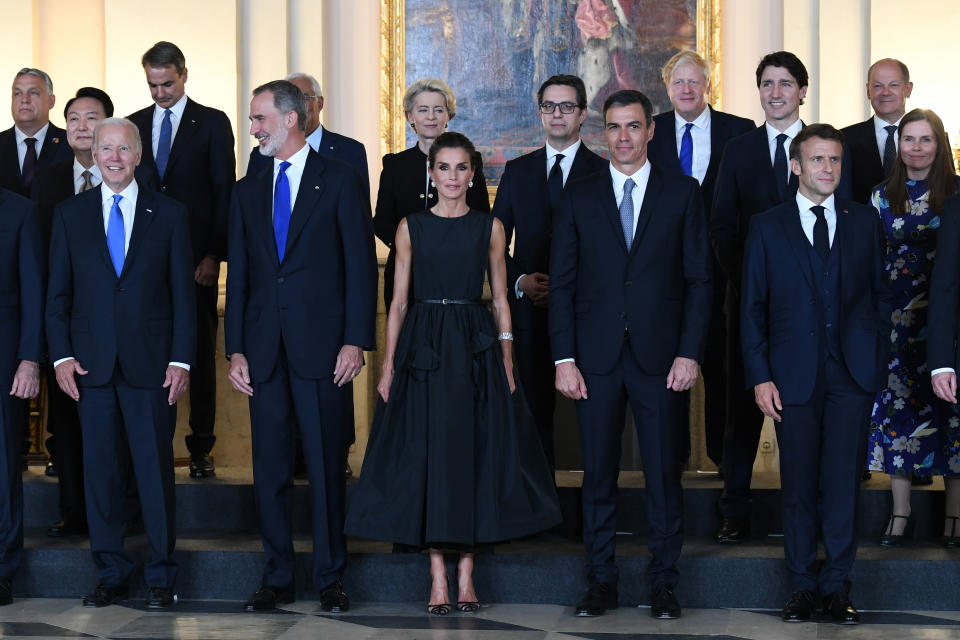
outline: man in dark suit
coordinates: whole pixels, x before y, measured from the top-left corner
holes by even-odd
[[[17,73],[13,81],[11,110],[15,126],[0,133],[0,186],[26,197],[30,197],[33,178],[39,167],[70,159],[72,153],[67,143],[64,130],[49,122],[49,112],[55,103],[52,81],[43,70],[32,68],[22,68]]]
[[[21,465],[23,430],[27,400],[36,396],[40,389],[39,364],[43,354],[43,304],[46,264],[40,231],[32,202],[0,188],[0,297],[4,302],[0,307],[0,438],[0,455],[3,461],[0,494],[0,606],[12,603],[12,579],[19,567],[23,554],[23,498]]]
[[[212,477],[215,472],[210,452],[215,442],[214,427],[216,412],[216,377],[215,356],[218,321],[217,304],[220,262],[226,259],[225,233],[230,194],[236,178],[233,132],[227,116],[221,111],[198,104],[185,95],[185,84],[188,76],[183,53],[175,44],[159,41],[144,54],[141,61],[155,105],[142,109],[129,117],[138,127],[147,151],[137,172],[137,180],[184,204],[188,210],[192,243],[197,317],[197,350],[191,375],[189,423],[192,433],[185,438],[190,455],[190,475],[194,478]]]
[[[293,73],[284,78],[300,88],[306,98],[306,140],[312,149],[325,156],[333,158],[354,167],[360,174],[364,194],[369,198],[370,190],[366,152],[363,144],[356,140],[326,129],[320,123],[320,114],[324,105],[324,100],[319,83],[313,76],[303,73]],[[272,164],[272,159],[262,154],[259,146],[251,150],[247,168],[247,175],[253,175],[263,168]]]
[[[95,589],[83,599],[84,606],[101,607],[126,598],[134,561],[123,549],[124,523],[122,508],[127,471],[125,461],[131,459],[151,554],[144,570],[149,609],[171,607],[177,566],[172,556],[175,544],[175,507],[172,436],[177,400],[186,389],[195,348],[195,301],[187,210],[177,201],[140,187],[133,177],[142,152],[137,127],[127,119],[109,118],[99,122],[94,131],[93,155],[103,179],[102,185],[62,202],[54,212],[46,318],[49,349],[61,390],[78,402],[83,441],[83,464],[91,547],[99,575]]]
[[[739,320],[741,269],[743,249],[751,217],[793,197],[797,188],[797,177],[790,172],[787,158],[790,142],[804,126],[799,117],[799,108],[807,91],[808,75],[803,63],[792,53],[781,51],[765,55],[756,69],[756,82],[766,122],[759,127],[728,142],[720,164],[710,222],[710,234],[717,259],[727,280],[725,307],[727,322],[727,421],[722,453],[724,486],[719,502],[721,522],[715,539],[722,543],[740,542],[750,536],[750,483],[764,418],[751,395],[745,391],[741,353]]]
[[[652,139],[648,147],[648,158],[659,167],[694,177],[700,182],[706,216],[710,217],[720,160],[727,141],[756,127],[752,120],[717,111],[706,103],[710,90],[710,70],[706,62],[694,51],[684,50],[672,57],[663,68],[662,75],[673,109],[657,115],[653,120],[660,133]],[[721,268],[713,259],[713,304],[706,350],[701,365],[705,388],[705,443],[708,457],[719,467],[722,461],[723,439],[726,426],[725,335],[724,301],[726,281]],[[682,452],[685,461],[689,453],[689,428],[684,434],[688,441]]]
[[[785,557],[792,595],[781,614],[785,622],[807,621],[819,607],[815,593],[820,592],[824,612],[837,623],[855,624],[860,618],[849,597],[850,575],[857,549],[856,508],[871,411],[876,392],[886,385],[893,299],[884,270],[885,245],[876,211],[833,195],[840,181],[843,135],[830,125],[814,124],[798,133],[790,147],[791,170],[799,179],[799,191],[786,202],[752,218],[743,261],[742,302],[742,350],[747,385],[763,413],[775,421],[779,446]],[[816,570],[818,536],[821,532],[827,556],[818,574]]]
[[[511,251],[506,254],[507,280],[511,285],[509,298],[513,325],[515,356],[521,383],[540,435],[541,442],[551,467],[555,467],[554,442],[555,369],[551,353],[547,317],[549,286],[550,243],[552,234],[553,213],[565,183],[605,169],[609,163],[582,144],[580,129],[587,115],[586,91],[582,79],[571,75],[556,75],[545,81],[537,92],[537,103],[546,136],[546,146],[508,162],[500,182],[492,213],[502,221],[507,239],[515,233]]]
[[[604,104],[604,118],[610,162],[609,169],[567,185],[555,218],[550,268],[550,334],[556,366],[556,389],[577,402],[584,465],[583,488],[584,539],[589,589],[576,608],[576,615],[599,615],[616,606],[618,571],[615,562],[616,496],[621,437],[628,398],[633,409],[645,476],[650,558],[648,577],[652,590],[652,615],[656,618],[677,618],[681,610],[674,592],[679,576],[676,565],[682,546],[682,499],[680,458],[682,414],[687,404],[684,392],[695,384],[707,334],[711,300],[710,251],[702,200],[695,179],[661,169],[647,160],[647,145],[654,132],[651,102],[641,92],[626,90],[613,93]]]
[[[375,319],[378,277],[370,212],[356,171],[342,163],[322,157],[305,143],[305,101],[299,87],[280,79],[255,88],[250,108],[251,130],[266,156],[274,158],[273,166],[239,180],[231,201],[225,337],[230,366],[229,378],[235,389],[250,396],[254,486],[266,562],[260,586],[245,606],[250,611],[270,610],[295,598],[291,511],[293,462],[292,417],[300,428],[312,493],[313,583],[324,611],[346,611],[350,604],[341,582],[346,560],[344,525],[344,452],[354,434],[344,415],[352,405],[352,381],[363,367],[363,350],[375,348]]]
[[[82,87],[67,103],[64,112],[67,141],[74,154],[73,159],[41,168],[33,181],[32,198],[36,203],[46,248],[49,244],[54,210],[59,203],[77,194],[98,187],[102,180],[100,170],[94,162],[92,152],[94,128],[98,122],[113,115],[113,104],[107,93],[92,87]],[[49,527],[47,534],[56,537],[85,532],[87,528],[84,495],[81,430],[76,402],[62,391],[57,383],[53,366],[51,362],[47,366],[47,394],[48,412],[47,429],[52,436],[46,441],[57,471],[60,494],[60,520]]]
[[[845,144],[843,176],[840,189],[848,192],[854,201],[868,205],[871,192],[889,173],[897,159],[898,129],[900,121],[905,113],[907,99],[911,95],[913,86],[906,65],[898,60],[889,58],[878,60],[869,68],[866,86],[866,92],[875,115],[863,122],[851,125],[843,129]]]
[[[931,281],[928,322],[928,367],[931,372],[933,390],[938,397],[950,403],[957,403],[957,370],[960,365],[960,289],[960,195],[945,200],[937,242],[937,249]],[[944,534],[956,537],[956,533],[952,531]]]

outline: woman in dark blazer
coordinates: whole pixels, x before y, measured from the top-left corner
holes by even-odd
[[[410,85],[403,98],[403,107],[407,121],[417,135],[417,144],[399,153],[387,154],[383,158],[375,215],[373,222],[376,236],[390,249],[384,273],[384,294],[385,308],[389,309],[393,293],[395,256],[394,241],[399,223],[407,214],[428,209],[437,203],[437,189],[430,184],[427,169],[428,151],[435,138],[445,131],[448,123],[456,115],[456,99],[449,87],[441,79],[423,78]],[[480,158],[478,153],[474,159],[475,174],[472,185],[467,193],[467,203],[474,211],[489,212],[490,206]]]

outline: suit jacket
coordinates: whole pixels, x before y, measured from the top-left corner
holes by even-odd
[[[843,128],[844,142],[842,177],[843,188],[855,202],[868,205],[872,189],[885,179],[882,163],[882,157],[878,149],[873,116],[865,121]]]
[[[118,364],[128,384],[142,388],[161,388],[169,361],[190,364],[194,361],[196,332],[195,291],[187,209],[179,202],[143,188],[139,189],[131,238],[121,274],[117,276],[108,251],[102,213],[101,186],[68,199],[56,207],[51,238],[50,273],[46,315],[50,362],[73,356],[89,373],[78,378],[80,386],[100,386],[109,383]]]
[[[927,329],[928,341],[927,361],[929,370],[949,367],[960,373],[960,350],[957,345],[960,334],[960,195],[955,195],[945,201],[937,240],[937,250],[931,279]]]
[[[547,309],[535,307],[528,297],[516,298],[514,284],[521,275],[537,272],[549,273],[553,218],[547,185],[547,170],[546,147],[541,148],[507,162],[498,189],[492,213],[502,221],[507,241],[515,233],[511,249],[506,254],[508,296],[511,306],[513,326],[518,329],[547,328]],[[566,181],[567,185],[580,178],[606,169],[608,162],[593,152],[581,141]]]
[[[172,144],[165,174],[162,178],[158,174],[152,149],[152,137],[154,104],[129,116],[139,129],[143,147],[142,159],[136,174],[138,183],[183,203],[188,209],[194,266],[207,256],[214,256],[221,261],[226,259],[225,235],[227,214],[231,192],[236,179],[236,162],[232,127],[225,113],[199,104],[188,98],[178,130]]]
[[[364,145],[357,140],[326,129],[321,124],[322,133],[320,146],[316,151],[324,156],[343,162],[353,167],[359,172],[364,193],[369,198],[370,190],[368,164]],[[273,165],[271,157],[265,156],[259,151],[259,147],[255,147],[251,150],[247,168],[247,175],[253,175],[257,173],[264,167]]]
[[[74,187],[73,168],[74,160],[71,156],[69,160],[56,163],[38,170],[33,180],[31,198],[37,207],[38,218],[43,234],[45,246],[49,247],[53,216],[56,205],[65,200],[74,196]]]
[[[291,215],[284,260],[279,263],[272,223],[273,173],[272,165],[239,181],[232,197],[229,232],[229,263],[225,325],[226,353],[244,353],[254,382],[266,381],[276,366],[282,339],[290,368],[301,378],[320,379],[331,377],[340,348],[347,344],[374,350],[378,273],[370,215],[357,172],[343,163],[328,159],[310,150]]]
[[[0,187],[29,198],[31,193],[22,183],[22,177],[16,145],[15,129],[12,127],[0,133]],[[36,164],[37,169],[62,161],[73,158],[73,152],[67,143],[66,131],[50,123]]]
[[[715,188],[722,154],[727,142],[733,138],[746,133],[755,128],[755,124],[752,120],[715,110],[710,106],[710,143],[711,151],[708,166],[701,187],[701,193],[708,219],[712,210]],[[655,134],[648,144],[648,158],[657,165],[666,170],[682,173],[676,141],[676,118],[674,110],[669,110],[654,117]]]
[[[798,405],[808,401],[814,389],[820,364],[823,312],[808,249],[809,242],[802,229],[797,202],[792,200],[753,217],[744,257],[741,305],[741,340],[747,389],[772,379],[784,403]],[[852,201],[836,198],[837,218],[834,247],[839,246],[840,300],[840,344],[844,361],[854,380],[868,393],[886,386],[893,301],[884,267],[886,245],[876,211]]]
[[[0,188],[0,388],[6,398],[12,385],[13,376],[21,360],[40,361],[43,353],[43,307],[46,282],[46,261],[34,206],[30,201],[7,190]]]
[[[731,285],[737,290],[741,281],[741,266],[744,247],[752,216],[794,198],[797,192],[798,178],[792,173],[782,201],[778,196],[768,143],[765,125],[761,125],[753,130],[730,140],[723,153],[719,168],[713,206],[710,218],[710,235],[717,258]]]
[[[629,329],[631,348],[645,374],[666,376],[676,356],[702,360],[711,311],[711,262],[706,220],[697,182],[693,178],[662,170],[653,163],[631,250],[627,251],[609,171],[596,173],[566,186],[555,219],[551,254],[549,315],[550,335],[555,360],[574,357],[581,371],[600,374],[607,373],[616,365],[625,341],[625,329]]]

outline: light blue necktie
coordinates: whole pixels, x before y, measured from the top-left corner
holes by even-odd
[[[166,108],[161,125],[156,157],[156,164],[159,176],[162,178],[166,170],[170,153],[172,137],[171,110]]]
[[[627,250],[630,251],[632,244],[634,232],[633,232],[634,206],[631,193],[636,183],[629,177],[624,184],[623,193],[623,197],[619,209],[619,213]]]
[[[691,132],[692,123],[686,123],[684,132],[682,136],[679,157],[681,168],[684,174],[688,176],[692,176],[693,148],[693,144]]]
[[[273,217],[275,237],[279,262],[283,262],[291,214],[290,186],[285,171],[291,164],[284,160],[280,165],[274,192],[274,200]]]
[[[125,257],[125,231],[123,217],[119,205],[122,196],[116,193],[113,197],[113,202],[110,211],[107,228],[107,240],[108,250],[115,269],[116,275],[119,277],[123,269]]]

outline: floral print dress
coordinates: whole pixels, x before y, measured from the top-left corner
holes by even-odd
[[[897,475],[914,475],[928,477],[933,475],[960,476],[960,420],[956,405],[952,407],[934,395],[926,362],[927,350],[926,333],[929,281],[936,249],[936,237],[940,222],[939,213],[930,211],[926,181],[907,180],[908,199],[906,213],[899,215],[892,213],[882,185],[873,191],[871,202],[880,214],[888,248],[885,267],[896,302],[892,313],[891,350],[887,388],[879,392],[874,404],[870,427],[867,464],[869,469]]]

